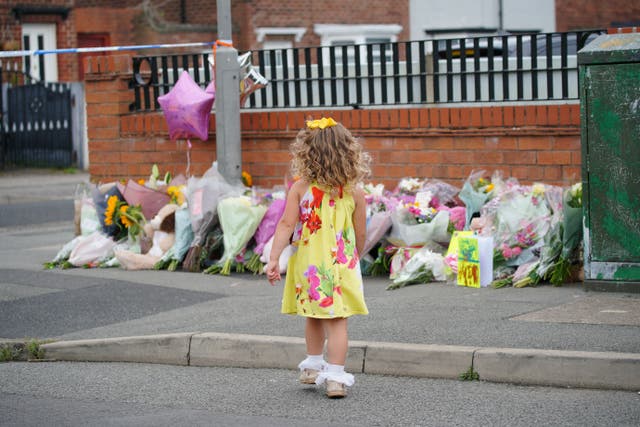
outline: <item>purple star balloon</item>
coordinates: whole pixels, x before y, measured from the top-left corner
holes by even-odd
[[[187,71],[183,71],[179,79],[171,91],[157,98],[163,110],[163,113],[167,122],[169,131],[169,135],[172,140],[181,138],[188,139],[192,137],[197,137],[204,141],[208,140],[208,129],[211,110],[215,97],[215,92],[213,93],[204,90],[195,83]]]

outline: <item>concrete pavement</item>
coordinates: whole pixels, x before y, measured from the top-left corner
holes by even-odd
[[[73,237],[72,216],[66,222],[41,222],[38,226],[2,228],[0,251],[0,313],[39,307],[23,321],[22,336],[56,339],[53,343],[42,345],[48,358],[59,360],[118,361],[204,366],[293,368],[304,355],[301,319],[278,314],[280,290],[269,287],[262,278],[240,273],[227,277],[191,273],[155,271],[128,272],[120,269],[68,270],[42,271],[41,264],[53,257],[59,248]],[[579,283],[557,288],[547,286],[529,289],[468,289],[449,284],[416,285],[393,291],[385,291],[388,281],[382,278],[365,278],[365,286],[370,315],[350,321],[349,371],[363,373],[452,379],[471,369],[481,380],[525,384],[633,390],[640,390],[640,297],[636,294],[585,292]],[[98,286],[120,286],[129,292],[121,303],[125,306],[160,289],[174,289],[166,298],[170,300],[184,299],[185,303],[155,307],[136,305],[132,316],[118,320],[112,317],[83,326],[73,324],[73,308],[54,309],[65,301],[75,301],[79,311],[95,295]],[[0,173],[0,200],[11,200],[14,205],[72,199],[76,184],[89,178],[84,174],[63,177],[65,182],[43,191],[56,177],[46,173],[26,173],[11,177]],[[64,318],[69,322],[42,334],[50,326]],[[9,327],[0,336],[14,338]],[[77,292],[94,290],[80,298]],[[52,307],[50,314],[41,307]]]

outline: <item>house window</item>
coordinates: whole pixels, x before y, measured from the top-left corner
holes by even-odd
[[[362,62],[366,62],[367,58],[367,51],[366,44],[375,44],[372,48],[372,56],[373,62],[380,62],[381,52],[381,47],[384,49],[385,57],[390,58],[392,54],[391,42],[397,42],[397,36],[403,28],[399,25],[348,25],[316,24],[313,29],[321,38],[321,44],[324,46],[345,46],[360,45],[360,57]],[[348,63],[355,63],[355,48],[347,48]],[[342,49],[336,49],[335,54],[336,62],[342,62]],[[325,61],[329,61],[329,52],[325,52],[324,57]]]
[[[283,50],[285,49],[289,49],[293,47],[293,43],[289,41],[277,40],[263,42],[263,50],[275,50],[275,65],[280,67],[283,63],[283,56],[286,51],[287,57],[287,64],[291,66],[292,54],[291,50]],[[271,66],[271,55],[265,55],[264,61],[266,66]]]
[[[256,38],[257,42],[261,43],[263,49],[268,50],[278,49],[276,52],[275,65],[280,66],[283,62],[283,55],[286,51],[288,64],[291,64],[292,58],[292,50],[279,50],[282,49],[289,49],[293,47],[294,42],[299,43],[307,29],[300,27],[260,27],[256,29]],[[268,54],[265,58],[265,66],[271,65],[271,58]]]

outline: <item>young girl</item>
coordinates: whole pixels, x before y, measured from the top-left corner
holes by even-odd
[[[348,347],[347,318],[355,314],[368,314],[363,295],[363,285],[359,263],[359,254],[365,244],[366,230],[366,210],[363,190],[356,185],[369,174],[369,157],[345,127],[330,118],[323,118],[319,120],[308,121],[305,129],[301,130],[291,148],[293,156],[292,165],[293,175],[300,177],[289,190],[284,214],[277,227],[269,261],[266,267],[267,278],[272,285],[280,280],[278,261],[281,253],[291,240],[296,250],[289,260],[282,302],[282,314],[296,314],[306,317],[305,333],[307,356],[299,365],[301,382],[305,384],[326,384],[327,397],[346,397],[346,386],[352,386],[355,378],[344,370]],[[327,363],[322,355],[327,340]]]

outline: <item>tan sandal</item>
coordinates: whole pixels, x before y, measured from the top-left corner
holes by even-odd
[[[326,393],[329,398],[341,398],[346,397],[346,388],[344,384],[336,381],[330,380],[326,380]]]
[[[315,384],[317,378],[319,374],[319,370],[309,369],[303,369],[300,373],[299,379],[302,384]]]

